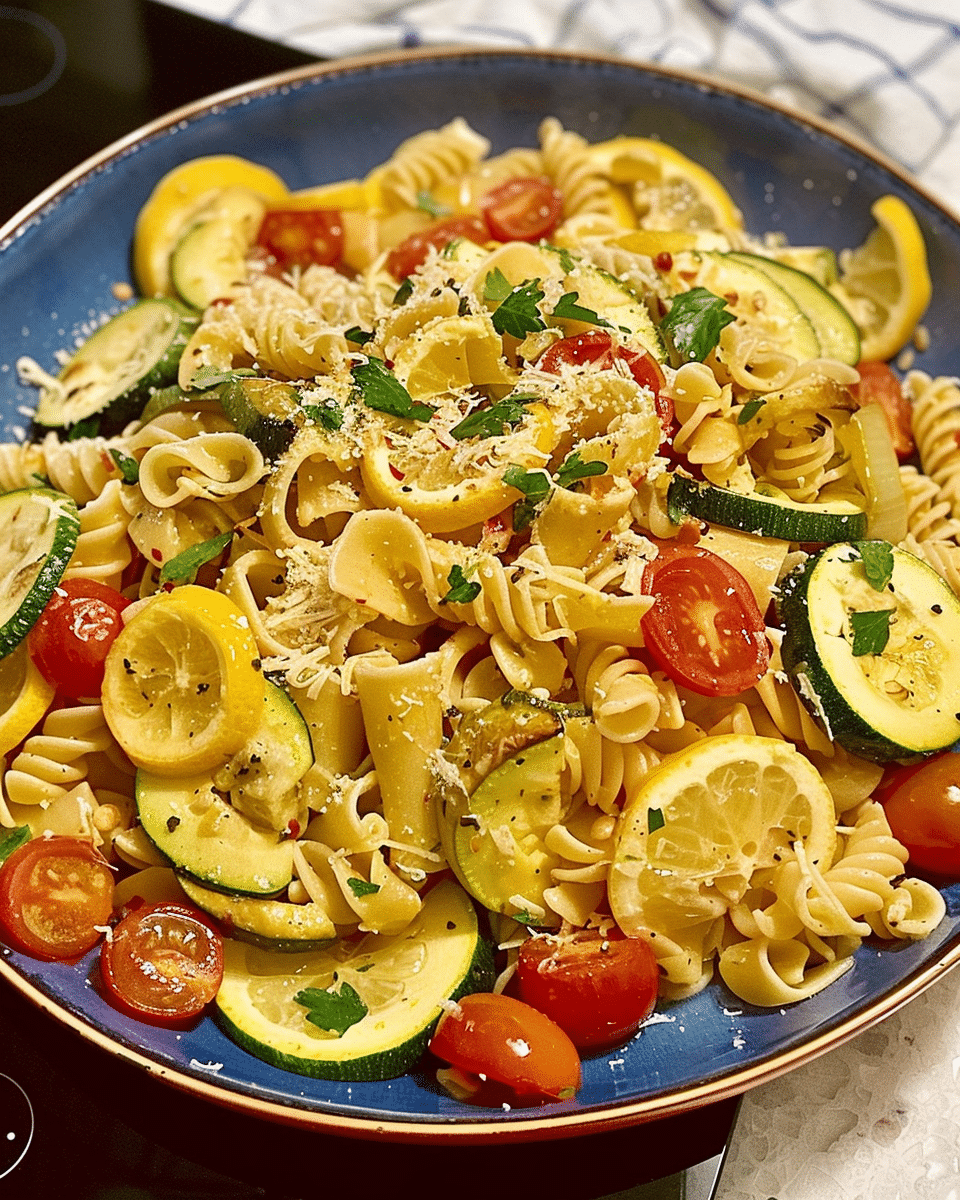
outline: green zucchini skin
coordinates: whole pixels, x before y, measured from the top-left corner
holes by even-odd
[[[754,494],[748,495],[717,486],[707,484],[675,473],[668,490],[668,511],[672,520],[677,521],[688,515],[718,525],[761,536],[801,543],[833,543],[859,540],[867,535],[867,513],[850,505],[805,505]]]
[[[66,430],[84,421],[97,420],[97,433],[107,435],[118,432],[130,421],[138,418],[153,391],[175,383],[181,355],[198,322],[197,314],[169,297],[139,300],[93,332],[58,374],[58,387],[42,389],[33,423],[41,430]]]
[[[309,1056],[287,1052],[257,1036],[263,1030],[252,1027],[233,994],[228,975],[217,999],[214,1017],[226,1034],[247,1052],[281,1069],[306,1076],[343,1082],[380,1081],[397,1077],[410,1071],[424,1054],[442,1011],[442,1002],[478,992],[491,990],[495,977],[492,945],[479,926],[475,908],[453,881],[442,883],[425,897],[423,908],[411,927],[433,924],[437,938],[443,938],[451,917],[456,922],[469,913],[472,923],[473,953],[445,993],[420,998],[426,1001],[423,1012],[410,1018],[410,1025],[396,1030],[394,1044],[384,1044],[372,1052],[364,1052],[361,1039],[355,1033],[359,1026],[347,1031],[349,1036],[360,1043],[349,1053],[322,1057],[323,1040],[316,1046],[317,1054]],[[295,964],[306,963],[306,956],[298,955],[292,960]],[[459,894],[453,904],[449,898],[452,888]],[[339,1039],[331,1039],[328,1043],[333,1051]],[[386,941],[401,941],[408,935],[404,934]]]
[[[867,582],[857,547],[843,544],[827,547],[784,578],[776,604],[784,632],[780,655],[800,700],[830,737],[849,752],[872,762],[915,762],[954,744],[960,737],[960,602],[946,583],[928,565],[907,552],[891,547],[894,566],[889,586],[878,592]],[[849,630],[849,613],[891,609],[890,640],[880,653],[854,656]]]
[[[63,576],[76,547],[80,526],[78,507],[72,497],[50,488],[24,488],[0,495],[0,569],[6,581],[0,597],[0,657],[4,657],[16,649],[35,624]]]

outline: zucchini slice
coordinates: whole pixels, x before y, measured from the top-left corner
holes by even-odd
[[[0,496],[0,649],[0,658],[8,655],[19,645],[38,619],[63,575],[76,546],[80,525],[77,504],[69,496],[48,488],[17,489]]]
[[[258,897],[229,895],[203,886],[187,876],[179,875],[181,888],[191,901],[222,924],[231,935],[265,949],[283,953],[312,951],[321,949],[336,940],[336,929],[328,913],[317,903],[294,904],[287,901]]]
[[[175,382],[181,354],[197,323],[196,316],[174,300],[159,298],[142,300],[125,309],[92,334],[57,375],[57,385],[42,388],[34,420],[37,425],[49,429],[65,429],[92,418],[99,418],[98,433],[106,435],[119,431],[128,422],[138,417],[151,392]]]
[[[829,503],[800,504],[783,497],[768,496],[757,493],[746,494],[700,482],[675,473],[668,490],[668,510],[672,519],[678,521],[687,515],[715,524],[760,536],[802,543],[828,543],[859,540],[867,535],[867,513],[846,500]]]
[[[233,422],[238,432],[254,442],[268,461],[275,461],[289,448],[298,430],[306,422],[298,391],[289,383],[265,378],[237,376],[215,389],[225,413]]]
[[[263,197],[242,185],[223,188],[207,206],[195,215],[194,223],[184,230],[173,251],[170,260],[170,275],[177,294],[194,309],[203,310],[217,299],[226,297],[244,283],[247,274],[246,255],[256,237],[267,207]]]
[[[860,336],[856,325],[844,307],[812,276],[792,266],[765,257],[744,252],[732,252],[730,257],[767,275],[793,299],[814,329],[823,355],[854,366],[860,360]]]
[[[893,567],[889,582],[880,591],[869,581],[859,547],[837,543],[809,559],[783,580],[777,607],[785,630],[781,650],[783,663],[801,700],[830,737],[850,752],[874,762],[913,761],[948,747],[960,739],[960,600],[932,568],[906,551],[891,547]],[[871,630],[880,636],[863,637]]]
[[[293,841],[282,837],[274,831],[257,826],[218,794],[209,776],[166,777],[139,770],[136,779],[136,801],[139,820],[150,841],[181,875],[189,876],[209,888],[239,895],[275,896],[289,884],[293,875]]]
[[[250,1053],[278,1067],[307,1076],[344,1081],[381,1080],[397,1077],[410,1069],[422,1055],[446,1001],[493,987],[492,949],[479,930],[476,912],[470,900],[453,880],[445,880],[427,894],[420,912],[403,933],[393,936],[370,934],[358,942],[343,942],[313,955],[273,953],[231,939],[225,943],[225,974],[216,1001],[216,1017],[228,1036]],[[308,1019],[312,1011],[320,1021],[324,1013],[310,1003],[311,992],[332,1006],[353,1004],[353,1022],[340,1033]]]

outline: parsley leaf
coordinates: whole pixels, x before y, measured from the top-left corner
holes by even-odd
[[[81,420],[69,428],[67,439],[70,442],[84,438],[92,438],[98,436],[100,428],[100,416],[92,416]]]
[[[405,304],[412,294],[413,290],[413,282],[410,276],[407,276],[401,283],[394,295],[392,303],[398,306]]]
[[[31,831],[29,826],[24,825],[6,829],[0,830],[0,864],[14,851],[31,839]]]
[[[380,359],[370,357],[366,362],[355,365],[351,370],[354,383],[364,404],[368,407],[396,417],[424,421],[429,421],[436,410],[433,406],[414,401],[406,389]]]
[[[332,431],[342,428],[344,419],[344,411],[334,400],[327,400],[320,404],[302,405],[303,411],[308,418],[327,430]]]
[[[562,295],[553,310],[553,316],[562,319],[567,319],[580,321],[606,328],[613,328],[613,326],[595,311],[579,305],[579,293],[574,291]]]
[[[354,988],[346,982],[341,982],[339,989],[335,992],[329,990],[309,987],[294,994],[294,1001],[309,1010],[306,1015],[306,1020],[326,1031],[336,1033],[341,1036],[351,1027],[363,1019],[368,1014],[368,1009]]]
[[[853,545],[860,555],[867,580],[876,591],[884,591],[892,577],[894,563],[892,546],[888,543],[880,540],[856,541]]]
[[[526,414],[525,405],[538,398],[532,394],[526,395],[515,394],[507,396],[486,407],[477,409],[470,413],[449,431],[459,441],[473,436],[486,437],[501,436],[505,433],[507,426],[513,427],[520,423]]]
[[[110,455],[121,474],[124,484],[136,484],[139,479],[139,464],[138,460],[114,448],[110,448]]]
[[[189,547],[163,564],[159,574],[160,584],[170,583],[179,584],[191,583],[195,580],[197,572],[201,566],[219,557],[230,543],[233,537],[233,530],[228,530],[205,541]]]
[[[440,600],[441,604],[451,603],[460,604],[467,604],[472,602],[480,593],[482,589],[480,584],[475,581],[468,580],[462,566],[454,564],[450,571],[447,578],[450,589]]]
[[[450,214],[451,210],[448,206],[436,201],[427,190],[422,190],[417,193],[417,209],[426,212],[435,218],[439,218]]]
[[[665,825],[665,820],[661,809],[649,808],[647,811],[647,819],[648,833],[652,833],[664,827]]]
[[[595,460],[583,462],[579,451],[572,451],[561,464],[554,477],[558,485],[564,488],[570,488],[580,480],[588,477],[601,475],[607,472],[607,463]]]
[[[528,280],[513,288],[498,267],[486,275],[484,286],[484,299],[498,304],[492,315],[492,321],[496,330],[501,336],[508,334],[521,341],[527,334],[542,331],[547,327],[536,305],[545,297],[538,279]]]
[[[726,307],[726,301],[703,287],[696,287],[688,291],[674,296],[670,310],[660,323],[660,328],[670,340],[680,362],[703,361],[718,344],[721,330],[736,318]]]
[[[869,654],[880,654],[886,646],[889,638],[889,624],[895,612],[891,608],[873,611],[853,612],[849,614],[853,636],[852,643],[852,654],[857,657]]]
[[[358,326],[354,326],[344,332],[345,339],[356,345],[362,346],[371,340],[374,336],[372,332],[365,331]]]
[[[525,499],[516,503],[514,507],[513,518],[514,531],[519,531],[528,526],[536,514],[536,510],[548,497],[551,490],[551,484],[547,475],[542,471],[527,472],[522,466],[512,465],[502,474],[505,483],[523,493]]]
[[[745,403],[737,418],[737,424],[742,425],[748,423],[760,410],[766,403],[766,399],[762,397],[756,398]]]
[[[349,887],[355,897],[361,897],[378,893],[380,889],[380,885],[370,882],[358,877],[351,877],[346,881]]]

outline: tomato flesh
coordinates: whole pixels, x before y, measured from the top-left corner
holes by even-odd
[[[223,943],[220,935],[201,914],[183,905],[157,904],[136,909],[121,920],[101,949],[101,975],[110,1000],[120,1009],[142,1020],[157,1024],[180,1024],[198,1016],[215,997],[223,977]]]
[[[613,1047],[631,1037],[654,1009],[658,992],[659,970],[655,955],[646,940],[625,937],[618,929],[602,935],[599,930],[583,930],[563,942],[551,937],[533,937],[520,946],[517,970],[519,997],[551,1018],[566,1032],[578,1050],[598,1050]]]
[[[343,257],[344,235],[341,213],[337,210],[321,209],[275,210],[265,213],[255,242],[273,259],[279,273],[295,267],[303,269],[311,265],[335,265]]]
[[[431,248],[439,251],[452,242],[462,238],[481,245],[490,239],[486,224],[479,217],[466,215],[444,218],[435,222],[426,228],[411,235],[391,250],[387,257],[386,268],[393,278],[401,280],[414,273],[425,261]]]
[[[564,366],[596,365],[597,369],[613,369],[617,359],[626,365],[636,383],[652,391],[658,417],[665,437],[672,434],[674,421],[673,401],[661,391],[665,384],[665,379],[659,363],[648,353],[614,343],[610,334],[601,330],[592,330],[562,339],[549,347],[536,363],[540,369],[555,374]]]
[[[436,1056],[463,1071],[503,1085],[517,1098],[562,1099],[571,1097],[581,1085],[581,1065],[577,1049],[566,1033],[546,1015],[523,1001],[501,994],[478,993],[464,997],[442,1016],[429,1047]]]
[[[0,869],[0,928],[11,945],[30,956],[50,961],[74,959],[86,953],[97,943],[112,914],[114,876],[107,863],[87,841],[64,836],[29,840],[10,855]]]
[[[492,236],[499,241],[536,241],[551,234],[562,217],[562,195],[549,179],[535,177],[520,177],[510,179],[487,192],[480,200],[480,207]]]
[[[29,652],[38,669],[59,694],[70,699],[94,698],[100,694],[107,653],[123,627],[122,612],[130,601],[114,589],[95,580],[71,577],[58,585],[28,637]]]
[[[918,766],[903,768],[879,794],[893,834],[909,851],[911,868],[928,871],[941,876],[960,877],[960,754],[948,752],[937,756]]]
[[[900,381],[891,368],[884,362],[868,361],[859,363],[857,369],[861,381],[852,389],[860,404],[876,403],[880,406],[886,417],[895,451],[899,460],[903,461],[911,457],[916,448],[912,428],[912,408],[908,399],[904,396]]]
[[[640,621],[645,644],[654,660],[673,680],[705,696],[731,696],[754,686],[767,670],[770,654],[764,620],[751,589],[741,574],[717,555],[697,545],[662,546],[656,559],[646,565],[642,579],[643,593],[654,596],[654,604]]]

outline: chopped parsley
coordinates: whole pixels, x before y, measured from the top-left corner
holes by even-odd
[[[534,394],[514,394],[505,397],[485,407],[479,408],[470,413],[449,431],[458,441],[475,436],[483,438],[503,435],[508,427],[513,427],[521,423],[527,413],[524,406],[537,398]]]
[[[573,451],[561,464],[554,477],[558,486],[569,489],[584,478],[605,474],[608,468],[605,462],[594,460],[583,462],[579,451]]]
[[[345,982],[341,982],[338,991],[309,987],[294,994],[294,1001],[308,1009],[306,1020],[328,1032],[334,1032],[341,1036],[351,1027],[363,1019],[368,1013],[367,1007],[353,987]]]
[[[613,328],[613,326],[595,311],[582,306],[578,303],[580,294],[576,291],[562,294],[553,311],[553,316],[562,319],[574,320],[592,324],[605,328]]]
[[[894,563],[893,550],[889,542],[878,540],[865,540],[853,543],[855,549],[859,553],[867,580],[876,591],[884,591],[892,578]]]
[[[359,898],[378,893],[380,889],[380,885],[365,880],[359,877],[352,877],[347,880],[348,886],[355,897]]]
[[[482,588],[478,582],[467,579],[464,569],[459,565],[455,564],[448,574],[447,581],[450,587],[447,593],[441,598],[440,603],[469,604],[480,594]]]
[[[136,484],[139,480],[139,462],[131,456],[125,454],[115,448],[110,448],[110,455],[121,474],[124,484]]]
[[[492,322],[497,332],[502,336],[508,334],[522,341],[530,333],[543,331],[546,326],[537,304],[545,297],[539,279],[528,280],[514,288],[498,267],[485,276],[483,299],[497,305],[492,314]]]
[[[159,575],[159,583],[187,584],[194,581],[200,567],[218,558],[230,543],[233,537],[233,530],[228,530],[202,542],[189,547],[162,565]]]
[[[451,210],[449,207],[435,200],[427,190],[422,190],[417,193],[417,209],[425,212],[435,218],[439,218],[450,214]]]
[[[426,422],[430,420],[436,410],[433,406],[415,401],[399,380],[386,366],[382,360],[372,357],[351,367],[351,375],[360,398],[367,407],[396,417]]]
[[[873,611],[851,612],[849,616],[852,633],[852,654],[856,657],[872,654],[881,654],[885,648],[889,639],[889,626],[895,612],[892,608]]]
[[[362,346],[368,343],[374,336],[372,332],[366,331],[357,326],[355,326],[345,331],[344,335],[345,339],[356,345]]]
[[[680,363],[692,361],[703,361],[717,345],[723,328],[735,320],[735,315],[727,309],[725,299],[702,287],[696,287],[673,297],[670,310],[660,323],[660,328],[671,344]]]
[[[766,399],[762,397],[753,399],[745,403],[737,417],[737,424],[742,425],[747,423],[752,420],[766,403]]]
[[[665,826],[665,820],[661,809],[653,808],[647,809],[647,821],[648,833],[653,833]]]
[[[344,421],[344,411],[334,400],[327,400],[319,404],[306,404],[302,406],[304,414],[311,420],[326,430],[333,431],[340,429]]]

